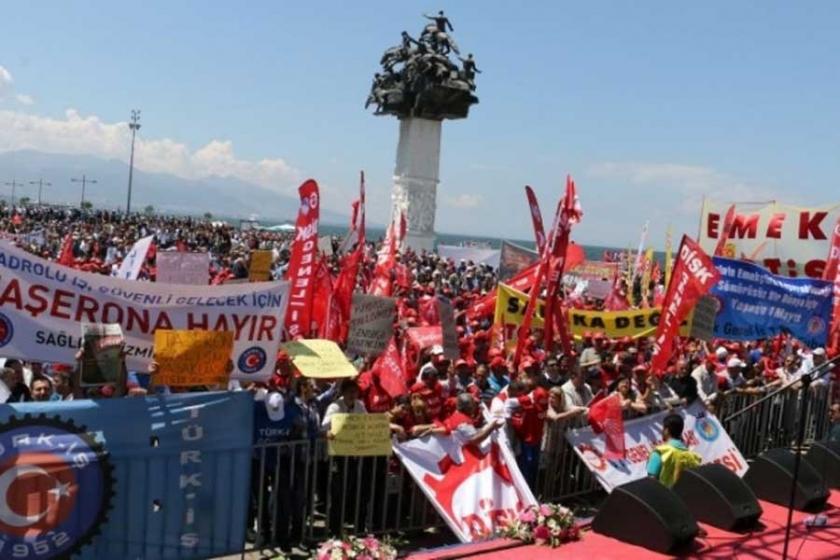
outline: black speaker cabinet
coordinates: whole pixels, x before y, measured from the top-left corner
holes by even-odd
[[[658,552],[667,553],[689,546],[693,541],[699,530],[696,520],[685,505],[676,494],[654,479],[647,478],[623,485],[614,489],[598,512],[592,523],[592,531],[632,544],[644,547]]]
[[[683,471],[673,490],[682,500],[698,521],[727,530],[741,530],[753,527],[763,512],[754,493],[744,481],[729,469],[719,464],[710,464],[694,469]]]
[[[826,484],[831,488],[840,488],[840,442],[814,442],[805,457],[806,461],[813,467],[816,472],[822,476]]]
[[[744,479],[758,498],[776,504],[787,507],[789,503],[794,469],[795,455],[791,450],[777,448],[769,450],[758,457],[751,465]],[[821,477],[811,464],[803,458],[800,464],[799,474],[794,503],[795,509],[803,511],[820,511],[824,506],[830,494]]]

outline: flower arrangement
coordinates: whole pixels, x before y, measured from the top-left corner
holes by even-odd
[[[315,556],[315,560],[394,560],[398,556],[395,548],[386,542],[381,542],[372,536],[362,537],[348,536],[344,540],[332,539],[321,544]]]
[[[542,504],[529,507],[523,510],[515,517],[504,522],[501,534],[506,537],[518,540],[527,543],[556,547],[570,541],[578,540],[580,536],[580,530],[575,524],[575,520],[571,511],[561,506],[553,504]]]

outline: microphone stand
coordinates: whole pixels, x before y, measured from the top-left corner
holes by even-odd
[[[807,417],[811,383],[819,379],[832,369],[828,367],[840,359],[840,355],[814,368],[802,376],[773,393],[773,395],[797,382],[801,382],[801,409],[797,437],[790,497],[782,558],[787,560],[793,518],[793,514],[801,460],[801,455],[805,433],[805,425]],[[811,377],[821,370],[823,370],[818,376]]]

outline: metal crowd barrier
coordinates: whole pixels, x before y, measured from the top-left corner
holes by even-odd
[[[303,542],[316,543],[341,534],[385,534],[418,532],[445,524],[396,457],[328,457],[324,440],[302,440],[255,446],[253,455],[248,550],[291,545]],[[748,460],[770,448],[791,446],[795,438],[801,402],[798,391],[786,391],[743,414],[737,413],[759,399],[761,395],[722,395],[716,412],[735,444]],[[566,424],[547,425],[535,494],[540,501],[561,502],[602,491],[596,480],[565,439]],[[812,387],[806,433],[809,441],[822,438],[828,427],[828,412],[831,401],[832,386],[824,385]]]

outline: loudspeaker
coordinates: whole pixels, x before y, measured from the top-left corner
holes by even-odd
[[[744,481],[729,469],[719,464],[709,464],[697,468],[683,471],[673,490],[685,504],[698,521],[727,530],[739,530],[753,527],[763,512],[754,493]]]
[[[805,457],[805,459],[814,469],[819,474],[824,477],[824,481],[830,488],[840,488],[840,442],[814,442]]]
[[[795,458],[795,454],[791,450],[777,448],[769,450],[761,455],[754,461],[745,475],[744,480],[750,487],[758,498],[786,507],[789,505]],[[794,504],[795,509],[807,511],[818,511],[822,509],[830,494],[818,472],[807,461],[801,460]]]
[[[592,522],[593,531],[633,544],[664,553],[668,553],[691,544],[698,533],[699,528],[696,521],[686,506],[677,495],[653,478],[645,478],[615,488],[605,501]]]

